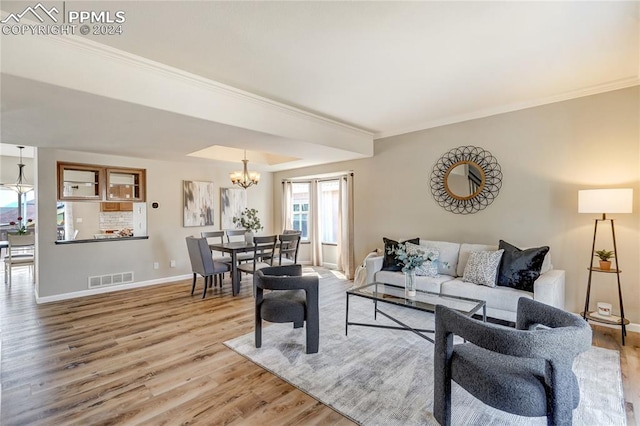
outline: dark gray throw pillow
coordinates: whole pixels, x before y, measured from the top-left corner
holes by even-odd
[[[419,244],[419,238],[415,238],[403,241],[400,243],[397,241],[383,237],[384,247],[384,252],[383,265],[382,270],[387,271],[400,271],[403,265],[398,263],[393,253],[387,252],[391,249],[395,250],[398,244],[410,243],[415,244]]]
[[[504,250],[499,270],[497,285],[509,287],[530,292],[533,292],[535,280],[539,277],[544,258],[550,248],[547,246],[522,250],[500,239],[499,244],[499,248]]]

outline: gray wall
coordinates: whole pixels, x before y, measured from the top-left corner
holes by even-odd
[[[135,272],[135,282],[155,280],[190,274],[191,270],[184,239],[187,235],[199,235],[201,231],[219,229],[220,221],[220,200],[218,189],[214,207],[214,227],[183,227],[182,196],[182,180],[212,181],[218,187],[231,187],[228,177],[230,172],[240,168],[242,164],[225,163],[211,164],[168,162],[66,151],[40,148],[37,153],[37,201],[38,293],[39,297],[58,296],[88,289],[87,278],[91,276],[130,271]],[[148,240],[120,241],[63,245],[55,245],[56,235],[56,161],[73,162],[147,169],[147,209]],[[272,173],[261,173],[261,184],[247,190],[247,205],[258,209],[265,228],[264,233],[273,233],[272,198]],[[170,268],[170,260],[177,260],[176,268]],[[159,270],[153,270],[153,262],[160,262]],[[160,207],[156,209],[151,208],[151,202],[158,202]]]
[[[276,173],[274,179],[276,229],[281,228],[281,179],[350,170],[354,170],[355,224],[355,253],[357,263],[371,250],[382,245],[382,237],[407,238],[417,236],[438,240],[497,244],[500,238],[522,247],[550,245],[554,267],[567,271],[567,309],[577,312],[582,309],[586,290],[587,272],[595,215],[577,214],[577,190],[604,187],[634,187],[634,214],[615,215],[617,236],[626,315],[634,322],[640,322],[639,215],[640,115],[640,90],[636,87],[616,91],[377,140],[374,158]],[[436,204],[430,192],[429,179],[434,164],[441,155],[453,148],[464,145],[475,145],[490,151],[499,161],[504,176],[502,189],[493,204],[481,212],[466,216],[449,213]],[[592,301],[610,301],[617,308],[614,276],[601,274],[594,277]],[[598,248],[612,248],[607,228],[599,231]]]

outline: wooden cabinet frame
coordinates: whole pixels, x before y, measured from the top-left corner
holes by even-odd
[[[60,201],[90,201],[109,202],[113,201],[120,202],[142,202],[146,201],[146,169],[124,168],[97,165],[74,163],[58,162],[57,165],[57,199]],[[64,181],[65,170],[73,171],[92,172],[95,174],[94,189],[94,195],[65,195],[65,183],[75,183],[87,185],[92,182],[82,182]],[[126,174],[131,174],[134,182],[131,187],[131,192],[130,196],[119,194],[117,195],[111,194],[110,188],[114,185],[110,181],[111,173]],[[128,185],[122,184],[125,189]]]
[[[146,169],[129,169],[108,167],[106,170],[106,179],[105,196],[107,201],[123,201],[127,202],[136,201],[145,201],[146,177]],[[122,184],[112,183],[111,178],[112,174],[120,174],[131,175],[134,180],[130,188],[128,184]],[[125,191],[131,189],[130,194],[121,193],[117,194],[112,193],[112,188],[115,184],[121,187],[120,189]]]
[[[103,212],[114,212],[133,211],[133,202],[101,202],[100,211]]]
[[[57,180],[58,200],[62,201],[64,200],[77,201],[81,200],[88,201],[101,201],[104,193],[104,182],[105,176],[104,171],[104,167],[95,165],[72,163],[67,163],[57,162]],[[70,183],[76,183],[81,184],[90,182],[84,182],[64,181],[64,172],[67,170],[72,171],[89,172],[93,172],[96,177],[94,182],[95,186],[94,195],[90,196],[86,195],[81,196],[65,195],[65,182]]]

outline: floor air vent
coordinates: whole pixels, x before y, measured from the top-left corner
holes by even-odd
[[[88,278],[88,284],[89,288],[93,288],[130,283],[134,281],[134,272],[124,272],[122,273],[118,273],[99,276],[93,276]]]

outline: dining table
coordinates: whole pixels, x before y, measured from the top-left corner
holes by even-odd
[[[240,292],[240,276],[237,268],[238,264],[238,253],[254,252],[255,248],[254,244],[243,241],[233,241],[235,242],[217,243],[213,243],[209,244],[209,248],[213,251],[228,253],[231,255],[231,265],[232,293],[234,297]]]

